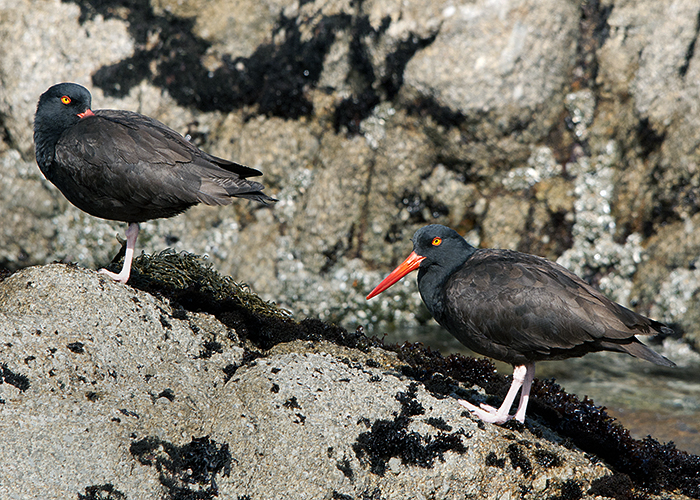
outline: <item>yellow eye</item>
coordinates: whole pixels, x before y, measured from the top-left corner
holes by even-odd
[[[66,105],[70,104],[72,101],[70,97],[64,95],[64,96],[61,97],[61,102]]]
[[[442,243],[442,239],[438,237],[435,237],[432,241],[432,245],[434,246],[438,246]]]

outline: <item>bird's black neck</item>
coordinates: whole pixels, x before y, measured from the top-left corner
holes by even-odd
[[[34,131],[35,152],[37,163],[44,174],[48,177],[50,167],[55,155],[55,147],[63,131],[57,127],[53,126],[41,117],[37,116],[35,120]]]

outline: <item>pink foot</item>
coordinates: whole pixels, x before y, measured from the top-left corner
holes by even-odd
[[[130,269],[126,269],[126,273],[124,269],[119,273],[115,273],[110,271],[106,269],[101,269],[97,271],[100,275],[101,274],[105,275],[111,278],[115,281],[120,282],[126,284],[130,276]]]
[[[499,413],[499,410],[489,405],[483,404],[483,403],[478,407],[464,400],[458,400],[458,403],[473,413],[484,422],[491,423],[499,425],[504,423],[513,418],[513,416],[507,414]]]
[[[483,403],[478,407],[464,400],[458,400],[459,404],[467,409],[483,421],[500,425],[512,419],[524,423],[531,385],[534,378],[535,368],[534,362],[524,365],[518,365],[514,367],[513,378],[511,386],[500,408],[497,409],[489,405]],[[521,398],[515,415],[510,415],[509,413],[511,406],[514,401],[516,396],[519,391],[521,391]]]

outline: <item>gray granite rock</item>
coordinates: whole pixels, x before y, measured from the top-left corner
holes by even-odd
[[[0,387],[0,461],[3,465],[0,498],[76,498],[80,495],[115,495],[108,498],[179,498],[196,492],[202,498],[298,499],[361,498],[551,498],[574,487],[580,498],[594,498],[586,493],[596,480],[611,475],[611,470],[593,457],[565,445],[559,436],[537,423],[518,431],[479,423],[466,415],[452,397],[443,398],[402,374],[395,354],[375,348],[363,352],[326,342],[288,341],[244,360],[245,348],[235,333],[209,314],[173,309],[168,302],[74,266],[56,264],[25,269],[0,282],[0,354],[2,375]]]
[[[578,15],[576,3],[549,1],[541,2],[524,0],[500,3],[480,2],[458,5],[446,2],[442,3],[441,22],[436,40],[415,55],[406,66],[405,84],[420,94],[434,97],[440,104],[468,116],[486,116],[484,123],[500,126],[505,133],[510,128],[509,123],[518,120],[539,130],[529,139],[538,143],[540,134],[545,133],[561,108],[569,75],[575,63]]]

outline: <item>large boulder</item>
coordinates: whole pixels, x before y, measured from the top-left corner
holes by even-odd
[[[667,488],[688,494],[697,491],[697,459],[652,441],[636,442],[604,416],[603,410],[547,387],[535,393],[533,412],[526,425],[493,426],[473,419],[457,404],[453,390],[479,397],[468,385],[459,390],[454,379],[407,360],[427,353],[415,346],[407,357],[381,348],[379,344],[319,322],[295,323],[289,316],[241,288],[232,294],[232,283],[182,261],[170,260],[138,261],[135,280],[161,297],[116,283],[94,272],[63,264],[26,268],[0,282],[0,459],[0,498],[107,498],[114,499],[167,498],[291,499],[414,498],[630,498]],[[476,361],[482,380],[493,379],[493,366]],[[281,341],[290,331],[304,327],[306,334],[295,340]],[[600,452],[600,457],[577,449],[572,439]],[[622,469],[617,472],[601,461],[602,456]],[[554,431],[555,425],[571,433],[571,437]],[[170,269],[168,276],[158,275],[158,269]],[[548,407],[547,396],[560,401]]]

